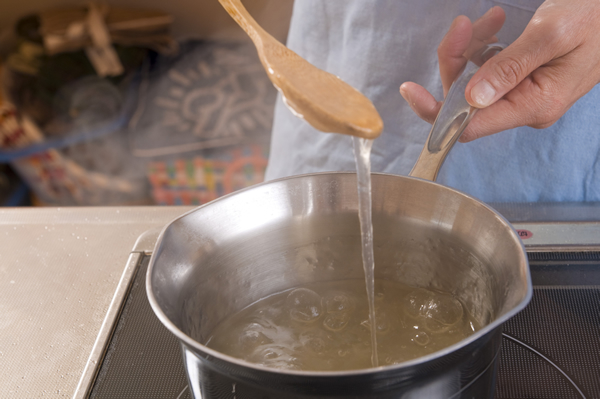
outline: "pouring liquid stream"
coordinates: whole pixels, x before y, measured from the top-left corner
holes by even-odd
[[[359,218],[361,233],[362,257],[369,310],[369,318],[372,352],[371,360],[373,367],[379,366],[377,346],[377,328],[375,311],[374,262],[372,215],[371,184],[371,169],[370,156],[373,143],[373,140],[356,137],[352,137],[355,158],[357,170],[357,179],[359,214]]]

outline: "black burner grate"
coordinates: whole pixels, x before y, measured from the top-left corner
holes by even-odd
[[[527,308],[505,324],[504,331],[506,335],[503,341],[496,394],[497,399],[544,398],[552,399],[561,398],[600,398],[600,289],[596,287],[535,287],[534,295],[530,304]]]
[[[90,396],[93,399],[123,399],[127,398],[154,399],[191,399],[182,359],[182,353],[177,339],[165,328],[152,311],[146,295],[145,277],[150,257],[145,257],[138,269],[125,304]]]

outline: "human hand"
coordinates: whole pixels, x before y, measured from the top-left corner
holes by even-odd
[[[521,36],[511,45],[484,64],[467,85],[465,97],[471,105],[481,109],[466,128],[459,141],[465,142],[519,126],[530,126],[536,128],[545,128],[552,125],[580,98],[600,82],[600,36],[596,33],[600,25],[600,3],[587,0],[546,0],[539,8]],[[438,48],[440,67],[445,96],[449,86],[460,70],[478,40],[483,42],[492,40],[489,36],[495,34],[500,28],[504,20],[504,12],[496,6],[473,24],[464,16],[457,17]],[[433,123],[441,105],[421,86],[408,82],[402,85],[400,91],[411,107],[423,120]]]

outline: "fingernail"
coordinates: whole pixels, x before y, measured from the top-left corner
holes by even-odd
[[[405,100],[406,101],[410,104],[411,102],[410,97],[407,90],[406,89],[402,84],[400,87],[400,93]]]
[[[482,107],[486,107],[490,105],[493,101],[496,95],[496,92],[494,88],[489,82],[483,79],[472,88],[471,93],[471,97],[474,103],[478,106]]]
[[[484,18],[490,16],[492,14],[494,7],[490,8],[481,18]]]

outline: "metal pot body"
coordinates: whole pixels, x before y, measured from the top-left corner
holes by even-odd
[[[501,324],[526,306],[531,297],[532,290],[526,254],[516,233],[505,219],[484,204],[462,193],[435,183],[410,177],[374,174],[372,178],[374,246],[377,278],[402,282],[414,286],[449,291],[464,303],[471,314],[484,328],[459,343],[430,355],[394,366],[343,372],[309,372],[273,370],[219,353],[204,346],[214,328],[226,317],[271,294],[316,281],[364,279],[357,208],[356,175],[348,172],[299,176],[262,184],[222,198],[192,211],[175,220],[164,229],[156,245],[147,276],[148,296],[153,309],[165,326],[181,340],[184,360],[195,398],[424,398],[492,398],[497,361],[501,340]]]

